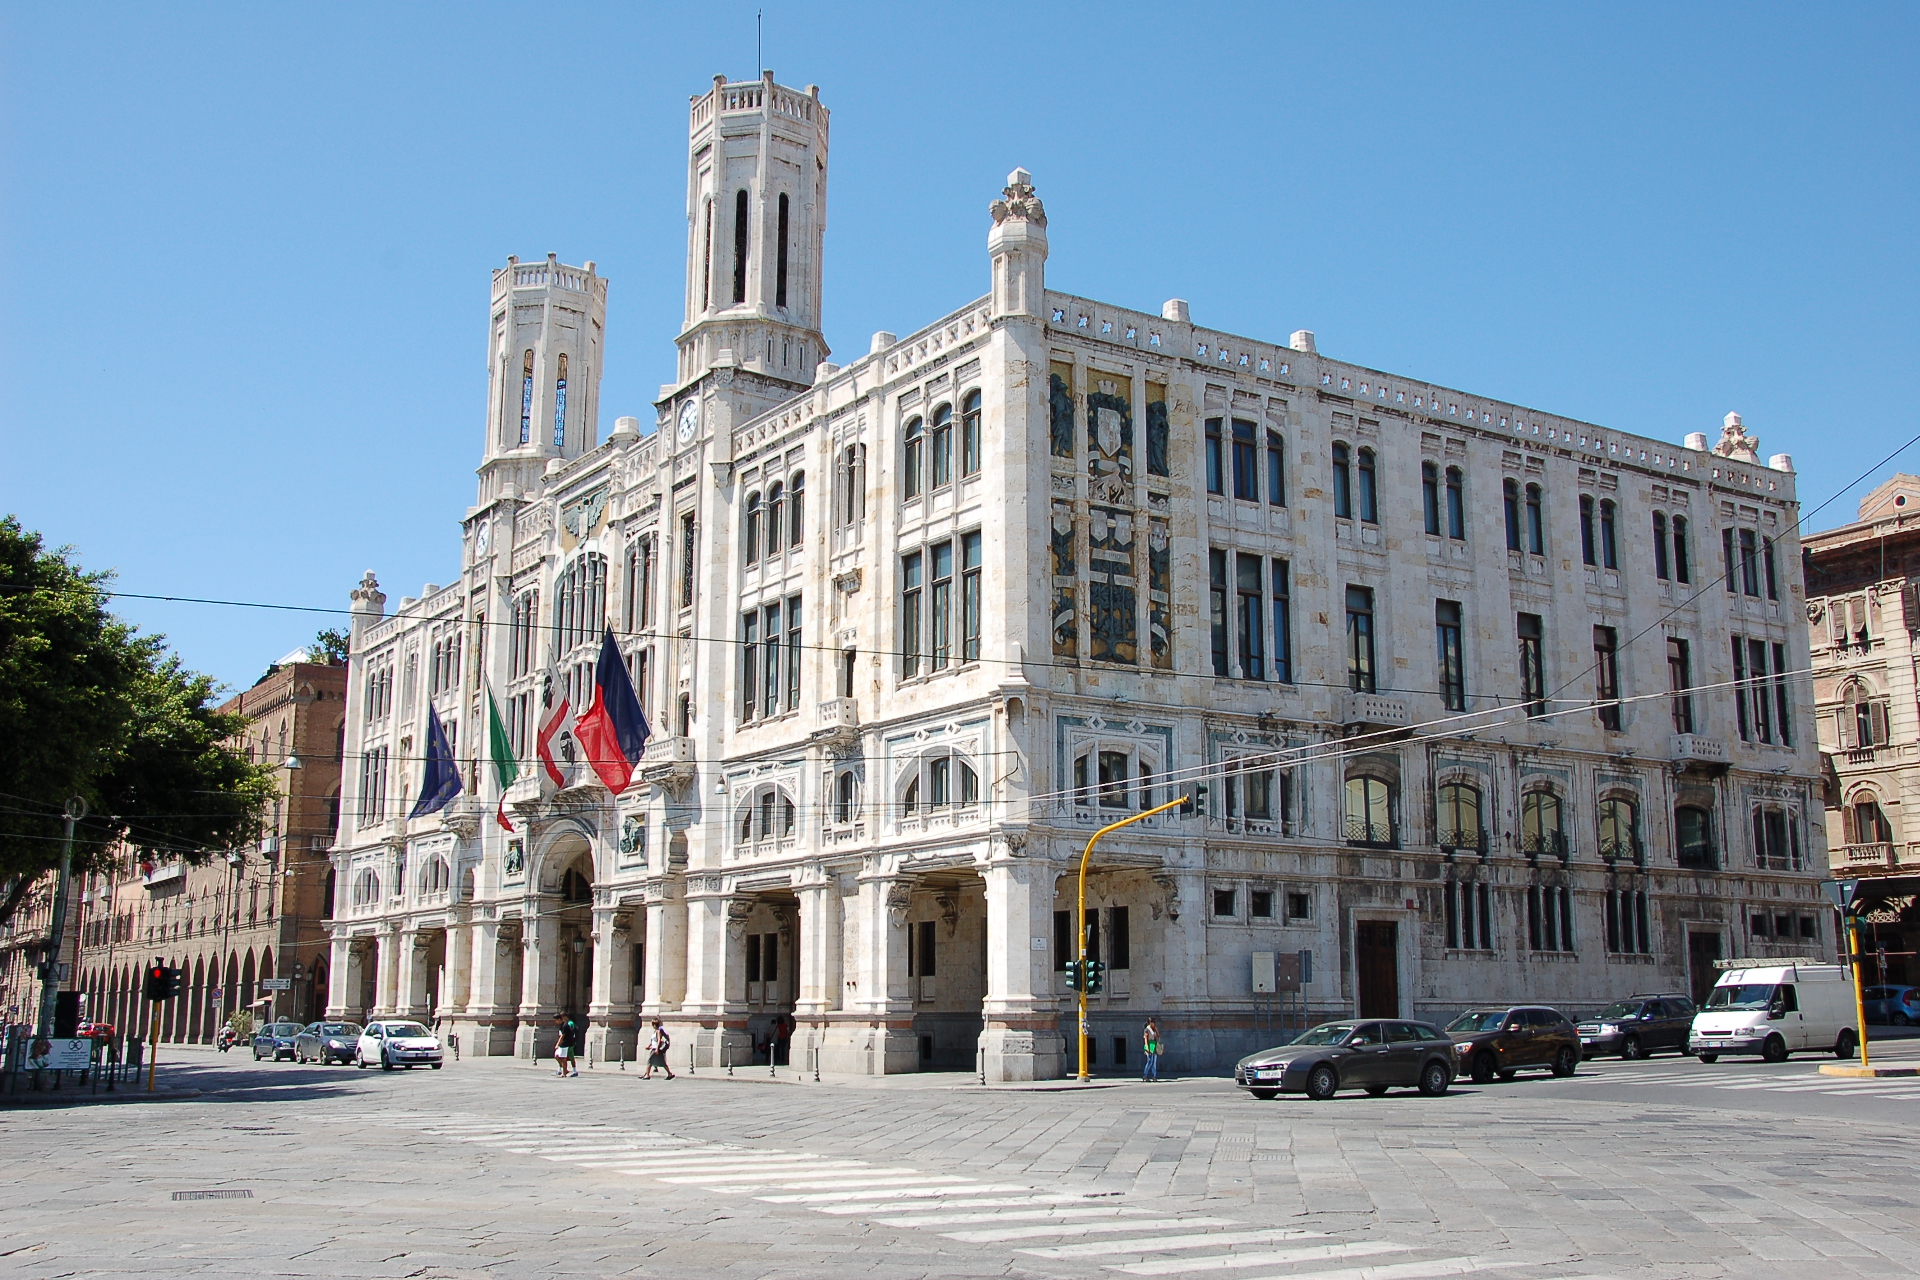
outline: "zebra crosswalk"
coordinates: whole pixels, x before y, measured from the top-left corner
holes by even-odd
[[[1749,1073],[1721,1074],[1703,1064],[1698,1073],[1680,1074],[1672,1070],[1586,1070],[1573,1077],[1573,1081],[1603,1085],[1652,1085],[1680,1089],[1709,1089],[1728,1092],[1807,1093],[1827,1096],[1920,1099],[1920,1077],[1895,1077],[1854,1080],[1820,1075],[1813,1067],[1784,1069],[1778,1073],[1759,1077]]]
[[[1433,1246],[1387,1240],[1339,1238],[1332,1233],[1300,1228],[1261,1228],[1231,1217],[1134,1205],[1116,1193],[1048,1191],[1017,1180],[924,1172],[909,1166],[734,1143],[707,1142],[651,1130],[572,1120],[498,1120],[465,1114],[419,1119],[420,1131],[447,1141],[565,1164],[589,1173],[629,1177],[726,1196],[740,1196],[795,1212],[860,1218],[876,1226],[923,1232],[970,1246],[1005,1246],[1013,1255],[1060,1264],[1079,1263],[1115,1275],[1156,1277],[1202,1276],[1212,1273],[1251,1280],[1436,1280],[1563,1261],[1512,1255],[1431,1257]],[[1612,1280],[1580,1274],[1564,1280]]]

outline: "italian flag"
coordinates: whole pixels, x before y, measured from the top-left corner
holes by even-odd
[[[489,718],[490,751],[500,796],[496,811],[496,822],[506,831],[514,833],[515,829],[504,813],[505,792],[518,777],[519,769],[505,726],[489,687],[487,694]]]

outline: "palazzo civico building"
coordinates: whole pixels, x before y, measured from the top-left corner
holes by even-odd
[[[829,116],[815,89],[788,90],[766,78],[714,85],[690,101],[684,327],[646,432],[629,416],[598,436],[607,281],[589,264],[510,260],[492,276],[484,447],[456,576],[389,611],[371,573],[356,591],[328,1016],[432,1016],[478,1053],[545,1053],[558,1011],[585,1016],[593,1054],[631,1055],[639,1019],[664,1020],[679,1064],[747,1063],[782,1015],[792,1018],[792,1063],[828,1071],[977,1070],[989,1081],[1054,1077],[1065,1071],[1075,1023],[1063,981],[1079,855],[1097,827],[1203,787],[1193,813],[1154,816],[1101,841],[1088,885],[1091,952],[1110,967],[1090,1014],[1096,1066],[1121,1066],[1150,1013],[1166,1032],[1170,1070],[1216,1068],[1273,1037],[1273,997],[1254,993],[1255,956],[1297,958],[1302,1014],[1441,1017],[1470,1003],[1522,999],[1582,1007],[1634,992],[1701,988],[1718,956],[1832,952],[1817,884],[1827,862],[1807,665],[1794,473],[1784,454],[1764,464],[1737,417],[1678,446],[1320,356],[1306,331],[1281,344],[1204,328],[1178,300],[1143,312],[1049,289],[1047,213],[1023,170],[987,208],[984,295],[838,363],[821,337]],[[584,704],[603,627],[613,628],[654,732],[632,786],[616,798],[592,779],[556,789],[532,761],[543,696]],[[453,740],[469,790],[443,812],[411,822],[430,702]],[[501,797],[485,747],[488,690],[506,721],[521,774]],[[1749,938],[1740,922],[1763,905],[1794,936]]]

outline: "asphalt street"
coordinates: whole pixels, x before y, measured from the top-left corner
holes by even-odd
[[[1595,1061],[1564,1081],[1538,1073],[1433,1099],[1407,1093],[1255,1101],[1218,1079],[983,1088],[964,1074],[818,1083],[763,1068],[649,1081],[603,1066],[563,1081],[546,1067],[489,1060],[390,1074],[169,1049],[160,1072],[173,1100],[0,1109],[0,1270],[18,1276],[712,1277],[1159,1276],[1396,1280],[1458,1275],[1719,1277],[1920,1275],[1920,1139],[1911,1132],[1920,1080],[1845,1081],[1817,1074],[1818,1056],[1785,1062]],[[1920,1041],[1885,1046],[1886,1060],[1920,1061]]]

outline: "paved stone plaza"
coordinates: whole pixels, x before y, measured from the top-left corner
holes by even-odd
[[[1817,1075],[1817,1059],[1704,1066],[1689,1059],[1590,1063],[1572,1080],[1522,1079],[1430,1100],[1412,1094],[1256,1103],[1218,1079],[982,1088],[963,1075],[815,1084],[746,1074],[646,1081],[604,1066],[569,1080],[499,1059],[396,1074],[269,1064],[188,1051],[161,1069],[174,1086],[200,1093],[164,1103],[15,1109],[0,1114],[8,1210],[0,1225],[0,1263],[9,1275],[490,1276],[1222,1276],[1397,1280],[1504,1271],[1526,1276],[1908,1276],[1920,1271],[1920,1141],[1909,1130],[1920,1081],[1847,1082]],[[248,1198],[175,1201],[176,1192],[248,1191]]]

